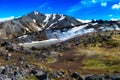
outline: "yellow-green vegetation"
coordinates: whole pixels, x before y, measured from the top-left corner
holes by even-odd
[[[91,38],[83,38],[84,40],[88,42],[87,47],[85,47],[81,46],[81,45],[77,47],[77,49],[79,53],[80,54],[85,56],[88,58],[86,58],[82,61],[82,65],[83,63],[84,65],[82,68],[82,69],[94,71],[94,70],[99,73],[99,71],[102,72],[100,71],[104,72],[107,71],[114,72],[115,70],[120,71],[120,56],[119,58],[120,54],[120,36],[119,31],[112,32],[112,31],[110,32],[104,32],[96,34],[89,36]]]
[[[66,52],[62,52],[65,54],[62,55],[61,62],[63,65],[67,65],[65,66],[63,67],[67,70],[69,70],[69,69],[78,71],[83,74],[88,72],[89,73],[105,73],[106,71],[110,71],[108,72],[113,73],[115,70],[120,71],[120,56],[119,58],[120,54],[120,32],[118,31],[107,31],[109,32],[104,32],[94,33],[86,35],[84,35],[81,37],[79,38],[83,41],[80,44],[73,49],[66,50]],[[73,60],[68,63],[66,60],[67,58],[65,57],[68,57],[72,59]],[[58,65],[56,64],[60,62],[58,62],[57,61],[55,65]],[[67,66],[68,64],[69,66],[69,67]],[[79,66],[79,70],[78,68]],[[66,54],[68,55],[65,55]],[[67,67],[69,68],[66,68]],[[73,69],[74,68],[76,69]]]
[[[103,73],[103,75],[106,71],[110,71],[108,72],[113,73],[115,70],[120,71],[120,36],[120,32],[118,31],[111,31],[107,32],[103,32],[93,33],[81,36],[80,39],[81,40],[79,45],[75,46],[76,47],[70,46],[63,50],[56,53],[58,54],[55,55],[59,54],[59,57],[49,56],[46,58],[39,57],[39,55],[36,59],[36,54],[40,54],[41,51],[39,50],[34,53],[30,54],[25,54],[21,52],[13,52],[12,55],[11,59],[7,61],[3,58],[5,58],[5,56],[1,57],[0,60],[1,63],[0,64],[3,65],[14,63],[18,63],[18,60],[20,56],[24,57],[26,62],[31,65],[32,65],[36,66],[41,67],[45,70],[50,71],[60,71],[58,70],[65,71],[77,71],[82,74],[86,74],[90,73],[94,74],[95,72],[96,74]],[[36,77],[32,76],[30,76],[29,75],[28,80],[37,80]],[[5,51],[5,53],[9,53],[9,51]],[[67,44],[70,45],[70,43]],[[0,49],[3,50],[3,48]],[[56,80],[55,78],[54,80]],[[37,52],[39,53],[36,53]]]
[[[96,72],[102,71],[103,73],[107,71],[112,72],[116,71],[114,70],[120,71],[120,59],[118,55],[120,55],[120,50],[118,51],[119,50],[115,48],[110,50],[111,49],[96,49],[95,51],[95,47],[93,50],[92,48],[92,52],[91,49],[86,49],[89,50],[89,52],[83,50],[82,49],[82,54],[84,51],[84,55],[88,57],[86,58],[81,62],[84,64],[83,69],[88,70],[88,69],[91,70],[96,70]],[[91,50],[91,53],[88,53],[90,52]]]
[[[103,61],[101,61],[94,59],[87,59],[89,60],[84,60],[83,63],[85,66],[90,67],[102,67],[100,68],[106,67],[106,66]]]
[[[34,76],[29,76],[26,78],[22,80],[39,80]]]
[[[113,35],[106,43],[106,45],[110,47],[111,48],[120,46],[120,35]]]

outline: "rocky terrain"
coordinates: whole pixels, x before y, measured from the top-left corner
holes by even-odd
[[[81,23],[74,18],[66,15],[60,14],[46,14],[40,13],[36,11],[32,12],[19,18],[5,22],[1,22],[0,24],[0,28],[5,30],[8,35],[11,34],[14,36],[18,36],[29,33],[44,31],[46,29],[50,29],[57,28],[61,29],[65,27],[71,28],[69,27],[71,27],[80,25]]]
[[[45,14],[35,11],[33,12],[32,12],[21,17],[11,20],[4,22],[0,22],[0,30],[4,30],[6,32],[7,36],[7,38],[22,37],[22,36],[25,37],[24,35],[31,35],[31,37],[34,36],[35,40],[44,40],[52,38],[60,38],[67,37],[67,35],[69,35],[74,36],[71,34],[82,34],[90,32],[100,31],[111,30],[119,30],[120,22],[120,21],[111,21],[95,20],[90,21],[92,22],[87,23],[83,23],[73,17],[67,16],[68,15],[58,14]],[[61,36],[61,35],[65,35],[66,36]],[[29,38],[30,40],[30,37],[26,38],[28,39]]]
[[[120,79],[120,75],[119,73],[120,69],[119,62],[120,58],[119,57],[120,53],[119,52],[119,45],[120,47],[119,40],[120,32],[118,31],[108,31],[106,32],[102,32],[96,33],[96,32],[88,34],[73,38],[64,42],[56,44],[53,45],[45,48],[37,48],[33,47],[31,48],[27,48],[15,45],[10,42],[1,42],[0,55],[0,61],[1,79],[6,80],[4,79],[13,80],[42,80],[46,79],[53,80],[91,80],[98,79],[102,80],[106,79],[108,80],[112,79],[113,80]]]
[[[72,17],[66,15],[60,14],[45,14],[38,12],[35,11],[28,14],[18,18],[4,22],[0,22],[0,29],[1,31],[5,31],[6,35],[5,39],[4,36],[0,38],[0,72],[0,80],[119,80],[120,78],[120,57],[119,59],[120,51],[120,21],[114,21],[94,20],[90,21],[92,22],[87,23],[83,23]]]

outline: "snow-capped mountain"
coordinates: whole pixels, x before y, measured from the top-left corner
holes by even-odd
[[[70,27],[80,25],[82,24],[74,18],[66,15],[60,14],[44,14],[37,12],[33,12],[29,14],[24,17],[28,17],[32,19],[36,22],[40,22],[44,24],[44,25],[47,29],[52,28],[56,28],[61,27],[59,28],[64,27],[66,27],[70,26],[68,27],[72,26]]]
[[[4,30],[6,31],[7,37],[11,37],[12,34],[12,37],[17,37],[19,42],[20,40],[22,43],[27,42],[38,41],[52,39],[59,39],[60,41],[64,41],[79,35],[86,34],[92,32],[102,31],[111,30],[120,30],[120,21],[108,21],[98,20],[86,21],[84,22],[81,20],[80,19],[78,20],[73,17],[67,16],[68,15],[58,14],[45,14],[35,11],[28,14],[18,18],[4,22],[1,22],[0,25],[0,29]]]
[[[36,32],[38,31],[42,31],[46,29],[53,29],[57,28],[58,29],[62,29],[66,27],[69,28],[76,26],[81,26],[79,25],[83,24],[74,18],[66,15],[60,14],[46,14],[40,13],[36,11],[35,11],[33,12],[32,12],[19,18],[4,22],[1,22],[0,24],[0,28],[5,30],[7,34],[13,34],[18,36],[21,35],[28,33]]]

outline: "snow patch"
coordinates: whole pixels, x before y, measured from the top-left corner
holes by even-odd
[[[72,26],[76,26],[72,23],[71,24]]]
[[[40,27],[36,26],[37,30],[40,31],[42,30]]]
[[[33,19],[33,22],[36,23],[36,21],[37,20]]]
[[[83,23],[87,23],[91,22],[91,20],[87,20],[77,19],[79,21]]]
[[[19,38],[25,38],[29,35],[24,35],[17,38],[21,39]]]
[[[30,32],[31,31],[27,28],[25,28],[26,30]]]
[[[51,14],[45,14],[46,18],[44,21],[45,22],[47,22],[51,16]]]
[[[51,14],[45,14],[46,18],[43,22],[45,23],[46,26],[47,24],[48,23],[51,16]]]
[[[55,24],[57,23],[57,21],[53,23],[47,28],[49,28]]]
[[[89,25],[87,23],[86,25],[82,25],[78,27],[75,27],[70,30],[70,32],[75,32],[85,28],[85,27]]]
[[[31,48],[32,47],[44,47],[55,44],[59,42],[61,42],[61,40],[54,38],[50,39],[41,41],[33,41],[29,43],[19,43],[18,45],[25,47]]]
[[[115,24],[112,26],[116,29],[114,30],[120,30],[120,27],[119,29],[118,25]]]
[[[94,26],[98,24],[99,23],[92,23],[90,24]]]
[[[104,29],[104,27],[100,27],[99,29]]]
[[[34,10],[34,14],[37,15],[40,13],[36,11],[35,12]]]
[[[62,15],[61,16],[58,20],[60,21],[64,19],[65,17],[66,16]]]
[[[52,17],[53,21],[56,17],[56,14],[53,14],[53,19]]]

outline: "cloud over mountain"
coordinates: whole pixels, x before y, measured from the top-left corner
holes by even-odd
[[[7,21],[15,18],[13,17],[15,16],[9,16],[11,17],[1,18],[0,17],[0,22]]]

